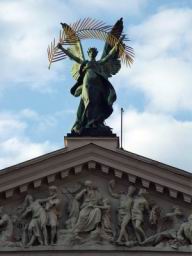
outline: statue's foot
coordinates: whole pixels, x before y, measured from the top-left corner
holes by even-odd
[[[124,242],[120,241],[122,240],[117,239],[115,243],[119,245],[124,245]]]
[[[139,244],[139,242],[137,241],[127,241],[125,244],[126,246],[130,248],[134,246],[138,246]]]

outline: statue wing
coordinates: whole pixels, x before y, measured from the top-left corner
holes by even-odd
[[[105,44],[101,59],[108,55],[111,50],[112,49],[115,42],[119,40],[122,36],[123,28],[123,20],[122,18],[118,20],[112,28],[110,34],[109,34]],[[120,55],[118,50],[113,56],[114,57],[109,58],[108,61],[101,65],[102,72],[105,77],[112,77],[110,76],[114,75],[120,70],[121,66]]]
[[[75,56],[84,61],[85,61],[85,59],[84,55],[83,50],[80,39],[79,38],[75,32],[72,28],[72,27],[65,23],[61,23],[63,30],[65,34],[65,42],[66,42],[72,45],[67,49],[67,50],[73,54]],[[78,80],[79,76],[79,73],[80,65],[82,65],[76,62],[75,62],[72,67],[71,72],[72,75],[75,80]]]

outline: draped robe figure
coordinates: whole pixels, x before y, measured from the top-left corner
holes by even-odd
[[[81,203],[80,209],[79,216],[76,224],[73,229],[75,234],[78,234],[82,232],[89,232],[94,230],[101,221],[101,209],[97,206],[99,205],[101,200],[101,196],[97,188],[93,187],[93,185],[91,181],[85,181],[85,186],[86,188],[81,191],[76,195],[76,199],[78,200],[82,200],[82,205]]]
[[[121,67],[119,52],[119,46],[122,42],[123,23],[121,18],[113,27],[111,31],[111,35],[115,34],[116,42],[113,47],[106,41],[103,53],[100,60],[95,60],[98,52],[96,48],[89,48],[88,52],[89,60],[85,59],[80,40],[79,41],[76,35],[77,40],[76,43],[67,49],[63,48],[62,44],[58,43],[57,47],[67,55],[71,60],[76,61],[72,68],[72,75],[77,81],[75,85],[71,89],[71,94],[76,97],[81,96],[75,123],[72,128],[72,134],[81,135],[111,135],[111,129],[103,122],[110,116],[113,111],[113,104],[116,99],[116,94],[114,89],[108,78],[117,73]],[[64,31],[66,27],[70,32],[69,39],[73,31],[67,24],[62,24]]]

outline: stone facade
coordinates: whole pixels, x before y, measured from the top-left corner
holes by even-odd
[[[5,169],[0,172],[0,200],[1,204],[0,213],[0,255],[29,255],[61,255],[64,251],[66,255],[100,255],[111,252],[110,255],[190,255],[192,251],[192,174],[183,171],[120,149],[116,138],[104,139],[93,138],[84,140],[80,138],[65,138],[66,147],[62,149],[17,165]]]

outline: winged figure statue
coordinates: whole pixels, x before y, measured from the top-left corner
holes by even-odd
[[[64,32],[66,36],[66,41],[70,41],[72,37],[75,38],[74,42],[67,49],[63,47],[64,43],[60,42],[56,46],[58,50],[70,58],[74,62],[71,73],[73,77],[76,81],[75,85],[71,88],[71,94],[76,97],[80,97],[80,101],[75,122],[70,133],[73,135],[88,136],[107,136],[112,134],[111,128],[105,125],[105,120],[113,113],[113,104],[116,99],[116,93],[112,84],[110,83],[109,78],[116,74],[121,69],[121,56],[124,51],[120,51],[121,47],[124,50],[125,45],[123,42],[125,36],[123,34],[123,21],[122,18],[117,21],[113,27],[111,27],[106,39],[104,49],[100,60],[95,59],[99,51],[94,47],[89,48],[87,52],[89,59],[85,58],[80,38],[73,28],[65,23],[61,23]],[[115,39],[112,45],[110,42],[110,37]],[[129,55],[131,61],[133,60]]]

